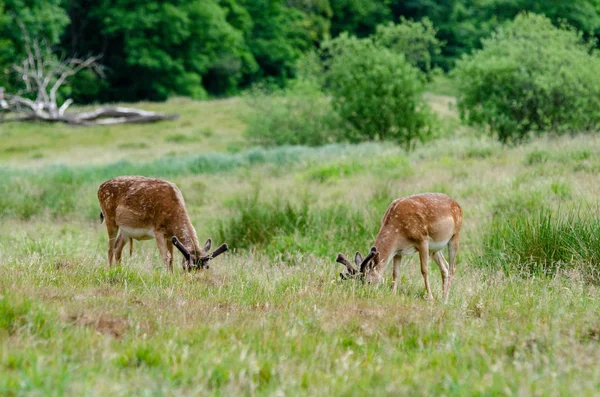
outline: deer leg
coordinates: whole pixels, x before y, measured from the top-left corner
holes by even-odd
[[[123,249],[127,242],[127,238],[124,236],[122,232],[118,235],[118,236],[115,243],[115,259],[116,263],[120,263],[121,262],[122,254]]]
[[[166,243],[168,255],[169,255],[168,262],[168,268],[171,273],[173,272],[173,245],[170,239],[167,239]]]
[[[170,273],[174,273],[173,272],[172,266],[169,266],[169,253],[167,247],[167,240],[162,232],[155,230],[154,233],[158,248],[164,263]]]
[[[397,291],[398,280],[397,282],[399,267],[400,265],[402,260],[402,256],[400,255],[395,255],[393,259],[393,275],[392,292],[395,294]]]
[[[132,256],[133,252],[133,239],[131,238],[129,238],[130,248],[130,257]]]
[[[433,300],[433,297],[430,288],[428,277],[428,256],[429,258],[428,242],[424,241],[418,246],[419,258],[420,256],[421,271],[424,281],[427,295],[426,300]]]
[[[109,222],[107,218],[106,223],[107,231],[109,240],[108,241],[108,254],[109,268],[112,268],[113,264],[114,256],[115,245],[117,236],[119,229],[118,225],[114,222]]]
[[[442,278],[444,302],[447,302],[449,291],[449,275],[448,264],[445,259],[441,250],[436,252],[432,256],[433,260],[434,260],[440,269],[441,274]]]
[[[449,270],[450,277],[449,278],[449,288],[453,281],[454,276],[456,268],[457,257],[457,253],[459,248],[459,241],[460,237],[457,232],[450,240],[448,244],[449,260],[450,261]]]

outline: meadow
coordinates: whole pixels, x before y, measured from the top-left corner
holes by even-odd
[[[179,120],[157,124],[83,128],[36,124],[0,124],[0,395],[383,395],[597,395],[600,391],[600,208],[600,137],[596,134],[540,138],[517,147],[506,146],[459,123],[452,97],[427,93],[427,99],[446,129],[437,139],[408,152],[389,143],[336,144],[320,147],[251,148],[244,136],[247,106],[242,98],[198,102],[177,98],[161,104],[143,103],[135,106],[181,114]],[[338,251],[352,257],[356,249],[365,254],[375,237],[385,209],[397,197],[425,191],[445,192],[461,203],[464,219],[457,273],[447,305],[441,302],[441,278],[435,266],[429,267],[435,302],[424,301],[424,287],[416,256],[402,264],[400,289],[392,295],[390,268],[382,285],[375,287],[338,279],[343,267],[334,262]],[[136,243],[133,256],[126,255],[121,266],[108,270],[106,228],[100,224],[96,190],[105,179],[130,173],[166,178],[179,185],[201,242],[211,236],[214,244],[229,243],[231,250],[214,261],[208,271],[169,274],[163,267],[154,241]]]

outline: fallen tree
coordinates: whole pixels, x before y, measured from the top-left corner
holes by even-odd
[[[19,62],[12,65],[11,70],[20,88],[14,93],[5,92],[4,88],[0,87],[0,122],[33,121],[62,122],[74,125],[106,125],[126,123],[143,123],[174,119],[179,116],[123,107],[103,107],[91,111],[76,113],[67,113],[67,109],[73,104],[72,98],[65,98],[59,106],[59,95],[61,88],[67,85],[70,78],[85,69],[91,70],[100,77],[104,77],[104,70],[99,61],[101,55],[91,56],[84,58],[57,58],[48,45],[36,39],[32,39],[22,25],[26,57]],[[8,117],[1,117],[6,113],[13,115]]]

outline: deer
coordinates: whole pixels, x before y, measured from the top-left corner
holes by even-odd
[[[173,273],[173,245],[183,254],[182,266],[185,271],[210,268],[208,262],[228,250],[228,244],[223,244],[209,254],[212,242],[209,237],[204,246],[200,247],[197,235],[186,210],[183,197],[178,187],[169,181],[138,176],[121,176],[106,181],[100,185],[97,194],[101,211],[100,218],[106,225],[109,240],[108,245],[108,255],[109,269],[115,262],[120,264],[123,247],[130,242],[130,256],[133,250],[133,240],[148,240],[155,239],[162,259],[169,272]]]
[[[433,300],[428,277],[428,257],[432,258],[438,266],[441,272],[443,288],[443,299],[447,301],[450,287],[454,277],[462,223],[462,210],[459,204],[447,195],[439,193],[423,193],[395,199],[389,206],[382,219],[381,226],[370,252],[363,258],[359,251],[354,258],[357,268],[353,267],[349,260],[342,254],[338,254],[336,261],[346,266],[346,273],[340,273],[341,279],[360,279],[371,284],[379,284],[388,264],[393,260],[392,283],[392,292],[396,293],[398,285],[398,270],[404,256],[418,252],[426,291],[426,300]],[[448,246],[449,264],[444,257],[442,250]]]

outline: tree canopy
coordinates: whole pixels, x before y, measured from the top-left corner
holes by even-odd
[[[366,37],[378,33],[384,40],[392,40],[396,45],[405,46],[408,42],[401,39],[411,31],[394,30],[394,25],[403,18],[425,23],[414,27],[436,34],[429,43],[421,43],[421,53],[427,47],[435,46],[430,59],[420,59],[418,65],[422,70],[437,66],[449,71],[461,56],[481,47],[481,40],[525,10],[547,16],[557,27],[566,22],[589,37],[600,36],[600,0],[561,0],[552,2],[540,0],[288,0],[100,0],[0,0],[0,86],[10,87],[13,82],[6,71],[11,62],[23,55],[22,35],[25,30],[33,37],[46,40],[59,56],[100,54],[106,70],[106,78],[101,81],[92,73],[80,73],[69,94],[81,102],[110,101],[163,100],[171,96],[182,95],[197,98],[231,95],[258,82],[282,86],[297,73],[298,60],[306,53],[320,46],[323,41],[344,32],[359,37]]]

